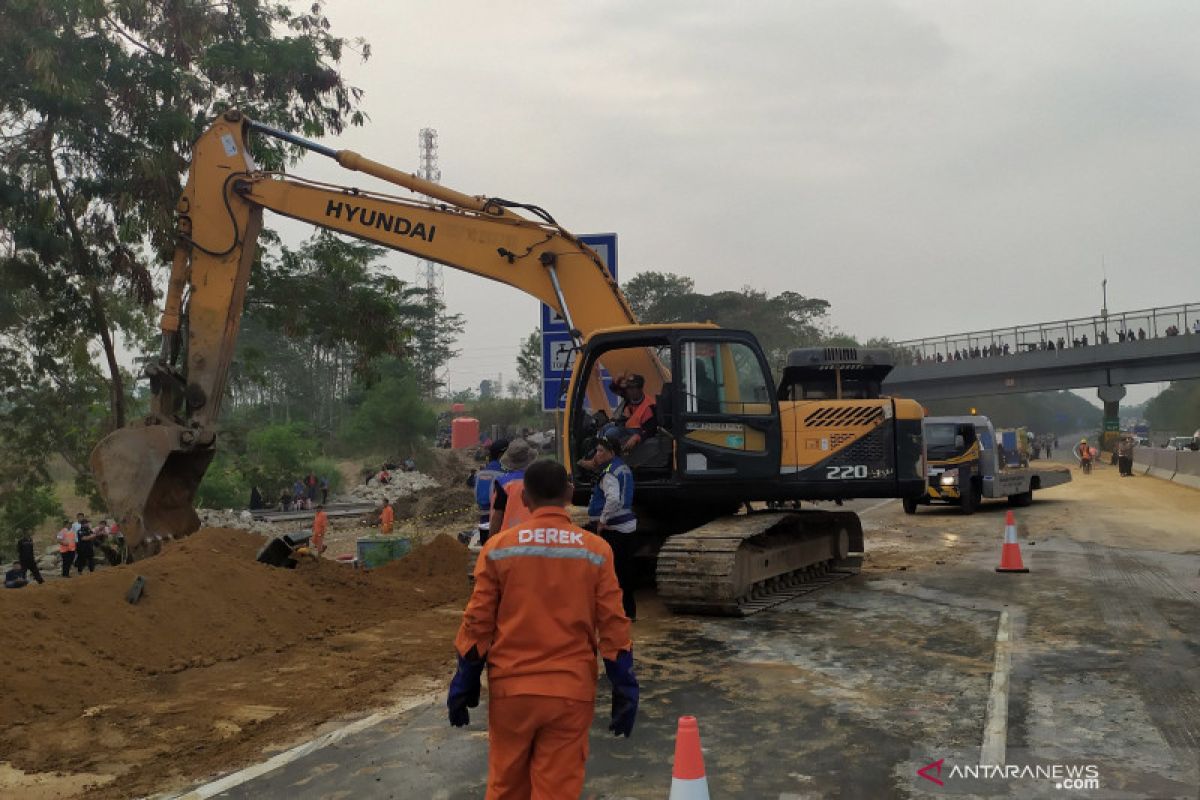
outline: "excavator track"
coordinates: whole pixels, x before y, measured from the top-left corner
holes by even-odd
[[[748,616],[855,574],[860,560],[851,558],[851,552],[862,548],[862,527],[857,515],[851,512],[797,511],[789,512],[755,512],[722,518],[690,531],[669,537],[658,553],[657,582],[659,596],[672,612],[722,616]]]

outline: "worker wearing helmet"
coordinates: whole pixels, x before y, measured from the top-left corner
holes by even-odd
[[[1074,449],[1074,454],[1081,464],[1090,461],[1092,457],[1091,453],[1091,449],[1086,438],[1082,438],[1080,442]]]

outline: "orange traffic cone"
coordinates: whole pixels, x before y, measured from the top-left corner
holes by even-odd
[[[697,719],[692,716],[681,716],[678,721],[672,782],[668,800],[709,800],[709,795],[701,747]]]
[[[1006,516],[1005,530],[1000,565],[996,568],[997,572],[1027,573],[1028,569],[1024,567],[1017,538],[1015,518],[1013,512],[1009,510]]]

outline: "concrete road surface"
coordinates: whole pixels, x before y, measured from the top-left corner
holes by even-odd
[[[635,651],[643,688],[642,711],[632,740],[606,736],[608,693],[602,678],[585,795],[603,798],[667,798],[676,718],[683,713],[698,716],[713,798],[1090,797],[1197,798],[1200,790],[1200,492],[1148,478],[1121,479],[1109,468],[1039,495],[1033,507],[1017,510],[1027,574],[996,574],[1006,506],[990,503],[970,518],[948,508],[923,509],[911,518],[894,502],[864,512],[869,554],[863,574],[744,620],[672,617],[646,592],[646,616],[635,625]],[[216,795],[229,798],[482,798],[486,776],[486,707],[479,708],[468,731],[450,729],[440,704],[426,704]]]

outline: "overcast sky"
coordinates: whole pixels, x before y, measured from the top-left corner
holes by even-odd
[[[376,2],[337,0],[328,6],[336,33],[369,39],[374,56],[364,64],[348,57],[344,70],[349,82],[364,89],[369,124],[330,142],[409,170],[416,169],[418,128],[438,129],[443,183],[460,190],[537,203],[573,232],[617,231],[623,279],[645,269],[689,275],[704,292],[749,285],[771,291],[792,290],[832,302],[831,324],[855,336],[905,338],[1099,313],[1102,261],[1109,276],[1109,308],[1115,311],[1200,300],[1198,189],[1200,185],[1200,4],[1192,2],[898,2],[843,0],[771,2]],[[537,325],[537,303],[515,291],[446,270],[446,300],[468,323],[449,381],[457,390],[501,372],[511,380],[518,341]],[[356,185],[373,185],[311,157],[297,172]],[[413,276],[415,261],[395,254],[397,274]]]

